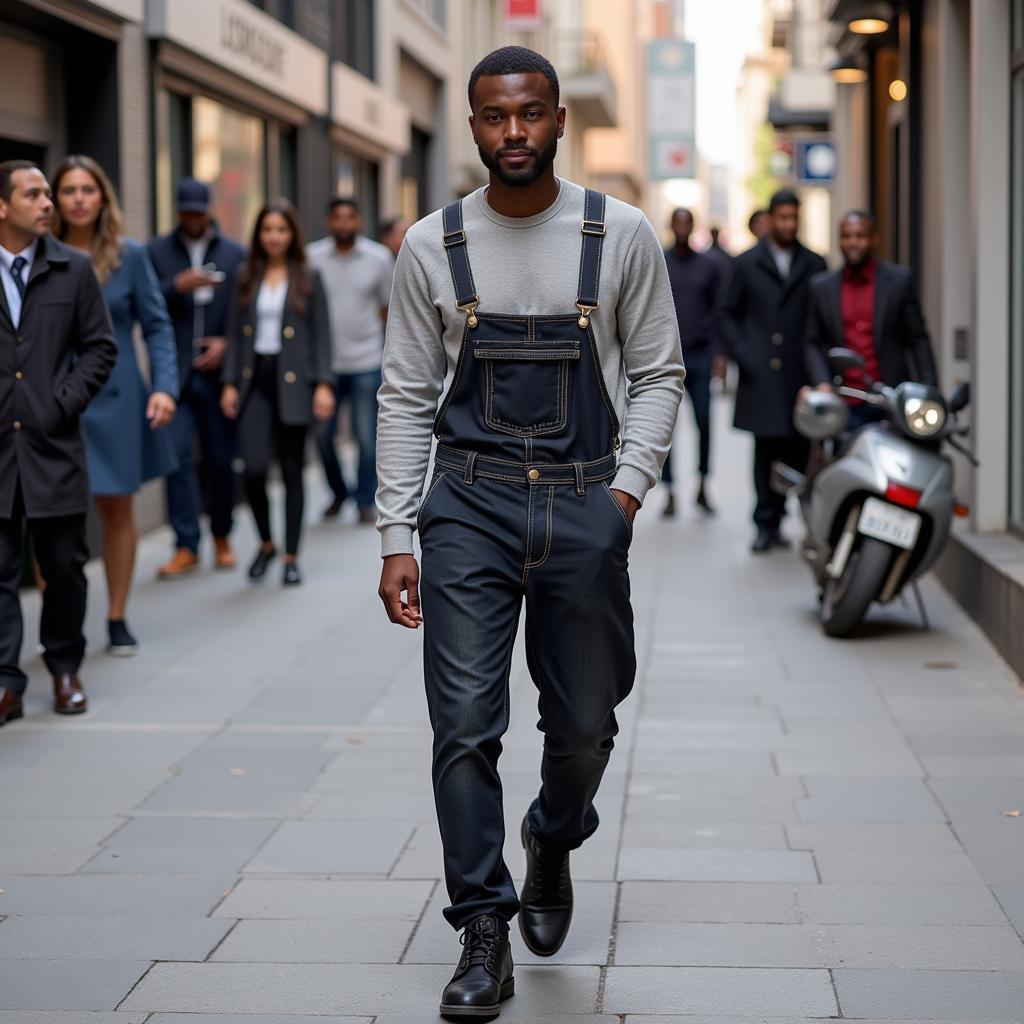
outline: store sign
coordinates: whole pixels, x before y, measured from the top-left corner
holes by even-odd
[[[829,138],[814,137],[796,140],[794,145],[795,173],[796,180],[799,184],[808,185],[828,186],[833,184],[838,163],[837,152],[834,144]]]
[[[335,61],[332,67],[332,122],[392,153],[403,155],[410,149],[410,115],[408,107],[385,93],[371,81],[344,64]]]
[[[543,18],[541,0],[505,0],[504,7],[504,20],[507,29],[514,31],[532,31],[542,26]]]
[[[218,65],[315,114],[327,114],[327,57],[320,49],[243,0],[150,0],[148,30],[150,35],[171,40]]]
[[[696,110],[695,95],[695,45],[689,42],[671,39],[658,39],[647,45],[647,126],[649,165],[649,176],[653,181],[677,178],[695,178],[697,174],[697,157],[695,135]]]

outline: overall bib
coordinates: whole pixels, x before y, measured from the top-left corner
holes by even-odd
[[[417,519],[422,551],[425,683],[434,741],[432,773],[450,904],[444,916],[458,930],[483,913],[511,919],[520,905],[502,854],[505,830],[498,761],[509,720],[509,664],[525,597],[527,666],[539,693],[540,730],[545,734],[540,793],[529,809],[529,828],[545,845],[576,849],[599,825],[593,802],[618,731],[613,708],[632,690],[636,667],[627,564],[632,525],[607,485],[615,472],[620,427],[602,376],[590,315],[598,307],[605,196],[587,190],[576,311],[533,315],[479,312],[459,201],[443,210],[444,238],[458,306],[467,316],[457,367],[434,422],[437,448],[432,479]]]

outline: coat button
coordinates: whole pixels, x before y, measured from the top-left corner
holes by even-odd
[[[282,332],[284,338],[289,339],[293,338],[295,334],[295,328],[289,325],[284,327]]]
[[[23,380],[24,376],[23,372],[19,370],[15,374],[15,379],[19,381]]]
[[[781,369],[783,364],[781,359],[777,358],[772,358],[769,363],[770,369],[777,371]]]
[[[284,373],[284,381],[290,384],[296,382],[297,378],[296,374],[292,371],[288,371]]]
[[[784,336],[780,333],[774,333],[771,337],[771,341],[774,346],[782,346],[784,342]]]
[[[527,476],[530,481],[537,481],[540,477],[540,471],[534,468],[529,470]]]
[[[252,325],[247,324],[242,327],[243,334],[247,337],[252,335],[253,331]]]
[[[243,379],[249,379],[253,376],[253,371],[251,367],[244,367],[241,372]]]
[[[13,429],[16,431],[20,431],[22,427],[22,423],[16,419],[13,423]]]

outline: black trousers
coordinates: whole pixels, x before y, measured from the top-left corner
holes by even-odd
[[[614,709],[632,689],[636,666],[627,561],[632,528],[606,483],[589,483],[583,496],[572,486],[527,486],[479,478],[468,484],[459,471],[437,471],[420,513],[425,682],[433,738],[433,779],[450,904],[444,916],[458,930],[483,913],[510,919],[520,906],[502,851],[505,837],[502,790],[497,764],[509,721],[509,674],[513,647],[525,598],[527,666],[539,693],[539,728],[544,734],[541,791],[528,810],[530,831],[546,844],[573,850],[599,826],[593,802],[618,732]]]
[[[696,350],[685,355],[686,374],[685,389],[689,396],[698,433],[698,472],[702,478],[710,475],[711,421],[711,380],[712,358],[711,350]],[[674,481],[671,449],[664,464],[661,480],[670,486]]]
[[[799,436],[773,437],[755,436],[754,479],[756,502],[753,520],[758,526],[777,530],[785,514],[785,497],[776,493],[770,486],[772,462],[779,461],[803,472],[807,464],[809,449],[807,440]]]
[[[245,489],[261,541],[268,544],[272,539],[267,482],[270,465],[276,455],[285,488],[285,552],[290,555],[297,555],[300,543],[304,511],[304,494],[303,471],[308,426],[282,423],[278,408],[276,358],[257,356],[252,386],[239,425],[239,445],[245,468]]]
[[[43,594],[39,638],[44,648],[44,662],[52,674],[76,673],[84,657],[85,643],[83,628],[86,610],[87,586],[84,570],[88,557],[85,514],[26,520],[20,489],[16,491],[13,517],[0,520],[0,686],[21,694],[26,689],[27,677],[18,665],[23,639],[23,621],[19,593],[24,566],[23,553],[26,524],[46,587]]]

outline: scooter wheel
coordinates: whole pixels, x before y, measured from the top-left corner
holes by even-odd
[[[830,580],[826,583],[821,610],[821,618],[824,631],[829,637],[848,637],[863,620],[871,604],[879,595],[892,565],[894,550],[889,544],[873,538],[862,537],[858,547],[850,556],[842,576],[837,580]]]

